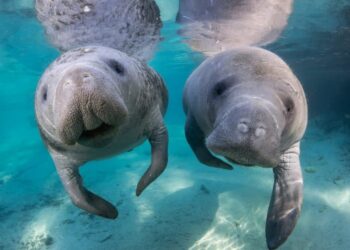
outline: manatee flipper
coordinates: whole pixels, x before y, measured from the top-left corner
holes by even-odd
[[[79,164],[74,163],[64,156],[52,153],[57,171],[60,177],[62,183],[66,191],[69,195],[74,205],[86,211],[106,218],[113,219],[117,217],[118,213],[116,208],[112,204],[88,190],[83,186],[83,182],[81,177],[79,173]]]
[[[205,136],[204,134],[193,117],[189,114],[188,114],[185,127],[185,135],[188,143],[199,161],[204,164],[212,167],[221,168],[231,170],[234,168],[228,164],[220,159],[214,156],[208,149],[205,144]]]
[[[151,146],[151,164],[138,183],[136,190],[136,195],[138,196],[144,191],[146,187],[150,184],[165,170],[168,160],[168,133],[166,128],[163,122],[163,119],[160,111],[158,110],[154,120],[156,124],[153,129],[152,128],[148,139]]]
[[[281,156],[281,160],[278,166],[274,170],[274,185],[266,222],[266,236],[267,244],[269,249],[275,249],[285,242],[293,230],[299,217],[301,209],[303,197],[303,180],[299,157],[300,151],[299,141],[290,148]]]

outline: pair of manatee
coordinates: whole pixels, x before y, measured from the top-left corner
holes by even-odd
[[[143,61],[149,59],[160,38],[159,32],[161,27],[160,12],[154,0],[125,1],[121,0],[54,0],[50,1],[36,0],[36,7],[39,19],[43,24],[52,43],[64,53],[49,66],[41,78],[36,92],[35,109],[41,135],[49,151],[65,189],[75,205],[91,213],[108,218],[116,218],[118,213],[113,205],[85,188],[78,168],[89,161],[112,156],[128,151],[148,140],[151,145],[152,159],[150,166],[137,184],[136,195],[138,195],[165,170],[168,159],[168,133],[163,121],[168,101],[167,89],[161,77]],[[230,162],[246,166],[256,165],[273,169],[275,180],[266,222],[266,236],[269,249],[275,249],[286,240],[294,228],[301,210],[303,182],[299,158],[301,141],[307,125],[307,105],[302,86],[286,63],[275,54],[260,48],[243,46],[265,44],[276,39],[283,29],[291,11],[292,0],[277,1],[247,0],[181,0],[177,21],[184,24],[180,31],[187,39],[188,44],[194,49],[212,56],[204,61],[192,74],[187,81],[183,97],[183,106],[187,116],[185,130],[186,139],[199,161],[209,166],[227,169],[232,169]],[[228,162],[218,158],[214,154],[225,157]]]

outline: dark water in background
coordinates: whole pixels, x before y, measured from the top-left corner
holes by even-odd
[[[0,249],[184,249],[264,249],[264,222],[272,181],[271,173],[261,170],[236,169],[233,174],[210,169],[198,163],[185,142],[183,132],[184,116],[181,103],[183,86],[188,76],[203,58],[185,46],[177,34],[178,25],[173,22],[174,0],[162,1],[164,24],[162,32],[164,39],[151,64],[164,78],[170,92],[170,103],[166,119],[171,137],[169,170],[159,180],[142,198],[136,199],[133,194],[137,180],[149,162],[149,146],[144,145],[133,152],[113,159],[90,163],[83,171],[87,185],[106,198],[117,203],[121,214],[116,222],[105,221],[85,214],[70,204],[59,182],[50,158],[39,137],[34,116],[34,93],[38,79],[48,64],[58,56],[58,52],[48,44],[29,2],[24,0],[0,0],[0,215]],[[350,232],[350,146],[349,142],[350,106],[350,2],[343,0],[296,0],[288,26],[278,41],[266,47],[279,55],[289,64],[303,84],[309,102],[310,124],[304,144],[302,160],[305,170],[305,198],[303,214],[296,230],[283,249],[350,249],[350,245],[344,237],[344,231]]]
[[[350,52],[349,48],[350,40],[350,1],[332,1],[322,0],[320,1],[295,1],[294,11],[290,18],[287,28],[280,39],[274,44],[267,47],[284,58],[291,67],[302,82],[308,97],[311,116],[327,113],[333,113],[341,116],[350,112],[350,99],[347,95],[350,89]]]

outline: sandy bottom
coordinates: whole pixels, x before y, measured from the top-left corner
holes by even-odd
[[[118,220],[107,220],[86,213],[73,206],[64,192],[50,159],[40,142],[29,143],[24,150],[13,156],[13,162],[8,163],[0,173],[0,250],[15,249],[169,249],[265,249],[265,221],[273,180],[272,170],[236,167],[234,171],[228,171],[209,168],[197,162],[185,141],[182,126],[170,126],[171,136],[170,161],[167,171],[138,198],[134,194],[137,181],[149,164],[150,157],[148,144],[131,152],[112,159],[90,163],[82,169],[85,185],[95,192],[117,205],[119,212]],[[350,249],[349,235],[350,231],[350,131],[344,124],[350,120],[336,122],[319,118],[311,121],[307,134],[302,143],[302,161],[304,177],[304,203],[301,217],[295,230],[288,240],[280,249]]]

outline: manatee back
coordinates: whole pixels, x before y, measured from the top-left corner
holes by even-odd
[[[134,1],[124,0],[63,0],[36,0],[36,7],[38,19],[41,21],[45,28],[48,36],[53,45],[62,51],[66,51],[78,47],[90,45],[99,45],[114,48],[141,59],[146,60],[150,58],[160,38],[160,29],[162,25],[160,18],[160,12],[158,7],[154,0],[138,0]]]
[[[179,5],[179,11],[177,17],[177,22],[182,23],[187,23],[195,21],[204,21],[224,19],[229,19],[233,18],[233,14],[234,14],[233,10],[238,6],[242,5],[245,0],[215,0],[217,1],[209,0],[180,0]]]
[[[178,22],[183,23],[180,32],[185,38],[190,47],[209,56],[234,48],[244,46],[260,46],[265,45],[274,41],[278,38],[286,25],[290,14],[292,10],[292,4],[293,0],[273,0],[271,1],[257,0],[180,0],[180,7],[177,18]]]

